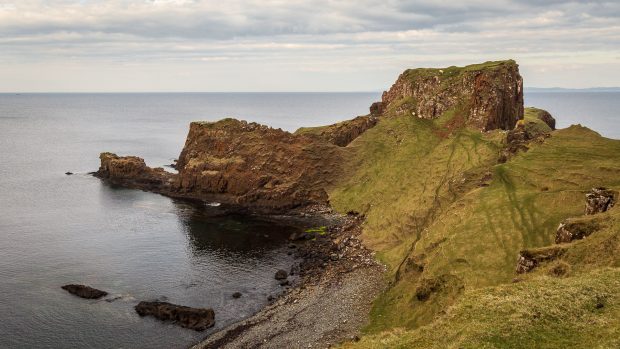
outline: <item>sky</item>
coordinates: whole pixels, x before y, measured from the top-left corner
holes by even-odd
[[[463,65],[491,60],[514,59],[519,63],[526,87],[558,87],[575,88],[620,86],[620,1],[504,0],[487,1],[425,0],[364,0],[346,1],[324,0],[234,0],[202,1],[182,0],[108,1],[30,0],[10,1],[0,0],[0,92],[119,92],[152,91],[381,91],[387,89],[406,68]]]

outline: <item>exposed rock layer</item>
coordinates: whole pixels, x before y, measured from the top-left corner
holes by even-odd
[[[434,119],[439,117],[447,111],[453,110],[466,119],[467,123],[481,130],[503,129],[508,130],[514,128],[517,121],[523,118],[523,82],[518,70],[518,65],[513,61],[501,61],[468,66],[462,68],[452,67],[441,69],[410,69],[401,74],[389,90],[383,93],[381,104],[373,104],[370,112],[379,113],[390,110],[398,114],[409,114],[426,119]]]

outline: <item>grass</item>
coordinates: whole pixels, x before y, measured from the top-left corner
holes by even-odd
[[[538,117],[544,111],[540,109],[532,107],[524,108],[524,117],[523,121],[527,131],[531,134],[536,134],[549,133],[553,130],[543,121]]]
[[[395,328],[376,335],[364,336],[360,342],[343,344],[344,348],[519,348],[620,348],[620,268],[610,268],[569,278],[540,277],[533,281],[482,288],[466,292],[456,304],[441,318],[429,325],[413,330]]]
[[[554,264],[540,268],[523,283],[512,284],[518,251],[539,248],[553,244],[556,228],[563,219],[583,215],[585,192],[595,186],[620,187],[620,141],[607,139],[580,125],[556,131],[542,144],[533,144],[528,152],[520,153],[505,164],[496,164],[504,135],[500,132],[483,133],[465,128],[457,128],[448,134],[442,133],[441,128],[455,117],[455,113],[447,113],[438,120],[423,120],[408,116],[386,118],[349,145],[348,149],[355,160],[347,170],[348,175],[330,191],[330,201],[341,212],[356,211],[366,215],[363,237],[366,243],[378,252],[378,257],[388,265],[390,288],[375,301],[365,339],[350,347],[517,347],[521,335],[536,347],[561,347],[568,340],[574,343],[596,343],[596,334],[619,330],[617,321],[613,322],[614,327],[603,329],[601,323],[594,324],[596,331],[574,332],[584,328],[570,316],[584,315],[585,298],[575,303],[559,298],[566,292],[574,292],[578,296],[590,281],[615,298],[620,288],[610,289],[604,282],[619,274],[615,269],[599,273],[598,269],[607,266],[617,267],[620,254],[617,225],[602,234],[595,233],[585,240],[577,242]],[[522,329],[511,330],[504,322],[521,300],[530,308],[549,306],[548,313],[558,308],[569,312],[555,328],[551,321],[534,320]],[[537,118],[534,109],[525,115],[526,126],[546,133],[552,131]],[[561,280],[548,279],[549,268],[557,267],[560,262],[572,275]],[[546,286],[554,298],[546,299],[540,287]],[[476,309],[480,312],[467,315],[468,308]],[[593,246],[586,243],[597,239],[603,239]],[[484,313],[487,306],[496,310]],[[609,314],[603,321],[612,321]],[[419,298],[420,292],[428,294]]]

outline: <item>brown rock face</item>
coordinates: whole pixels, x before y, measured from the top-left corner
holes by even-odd
[[[215,325],[215,314],[212,308],[194,308],[172,304],[165,302],[147,302],[143,301],[134,307],[137,313],[141,316],[152,316],[160,320],[167,321],[172,321],[183,327],[198,331],[202,331]]]
[[[97,299],[105,296],[109,293],[88,286],[75,284],[71,284],[60,287],[63,289],[72,294],[82,298],[89,299]]]
[[[540,110],[539,115],[538,113],[538,118],[544,122],[553,130],[555,130],[556,121],[553,117],[548,111],[544,110]]]
[[[426,119],[434,119],[451,110],[465,118],[468,124],[484,131],[495,129],[511,130],[518,120],[523,118],[523,97],[522,78],[519,73],[517,64],[513,61],[504,61],[500,62],[491,62],[459,68],[453,67],[442,69],[411,69],[404,72],[389,90],[383,93],[381,104],[371,108],[377,112],[382,110],[390,111],[398,115],[402,114],[415,116]]]
[[[115,154],[109,153],[101,153],[100,158],[101,164],[99,170],[94,174],[101,178],[105,178],[116,184],[122,185],[128,187],[142,189],[146,190],[161,191],[170,185],[173,179],[173,174],[167,172],[162,168],[151,168],[146,165],[143,159],[135,156],[120,157]]]
[[[604,188],[600,187],[601,188],[593,188],[590,192],[586,194],[586,215],[591,215],[599,213],[605,212],[614,206],[617,200],[618,196],[618,192]]]
[[[244,206],[261,207],[269,209],[280,209],[327,202],[325,187],[338,170],[340,162],[340,154],[337,146],[302,135],[295,135],[288,132],[253,123],[229,119],[213,123],[192,123],[185,146],[178,160],[177,167],[179,172],[177,189],[180,193],[211,194],[219,195],[220,199]]]
[[[339,123],[322,127],[308,128],[302,128],[296,131],[295,134],[304,135],[342,147],[346,146],[367,130],[375,126],[378,121],[378,118],[372,115],[367,116],[359,116],[351,120],[344,121]]]

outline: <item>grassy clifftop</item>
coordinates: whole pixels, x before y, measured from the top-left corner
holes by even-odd
[[[536,347],[566,347],[567,341],[579,346],[597,342],[599,337],[618,333],[618,303],[620,288],[616,280],[620,263],[620,245],[607,240],[619,240],[620,227],[615,223],[591,238],[569,244],[569,252],[559,262],[568,264],[571,271],[560,280],[546,274],[544,266],[514,285],[516,260],[520,250],[552,245],[558,225],[563,219],[583,215],[585,192],[593,187],[602,186],[620,189],[620,141],[607,139],[584,127],[578,126],[551,132],[551,128],[540,120],[536,108],[525,111],[524,128],[536,134],[552,133],[543,143],[531,142],[528,152],[520,152],[505,163],[497,163],[506,138],[502,131],[482,132],[455,123],[456,114],[447,112],[437,119],[427,120],[402,115],[385,118],[346,147],[354,159],[344,180],[330,191],[330,202],[341,212],[356,211],[366,215],[363,237],[390,269],[390,287],[375,303],[370,324],[362,341],[348,345],[361,348],[396,347],[524,347],[518,343],[529,343]],[[604,294],[611,304],[603,311],[588,309],[596,294]],[[587,331],[583,323],[575,323],[580,317],[593,323]],[[613,347],[613,340],[605,340],[603,347]],[[516,311],[517,319],[511,323],[511,314]],[[608,239],[593,246],[595,239]],[[553,331],[563,331],[564,335],[553,335]]]

